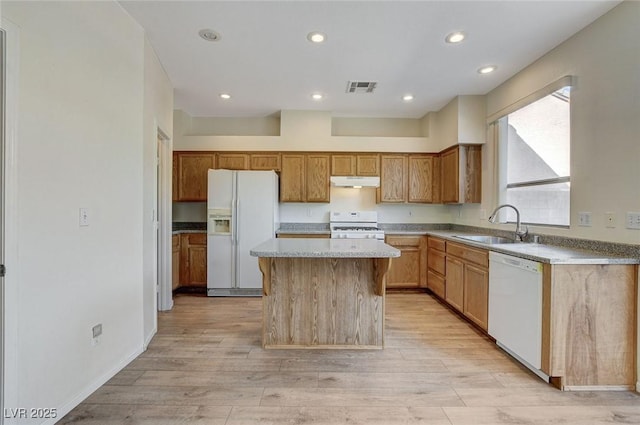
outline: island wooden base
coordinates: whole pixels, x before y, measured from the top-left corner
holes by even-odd
[[[335,258],[283,257],[267,258],[263,257],[258,260],[263,276],[263,331],[262,340],[264,348],[349,348],[382,349],[384,344],[384,306],[385,276],[390,264],[390,258]]]

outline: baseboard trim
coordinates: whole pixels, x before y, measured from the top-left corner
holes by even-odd
[[[146,351],[151,341],[157,332],[157,327],[158,326],[154,327],[150,333],[146,338],[144,342],[143,351]]]
[[[99,377],[73,398],[67,403],[57,409],[57,417],[42,422],[43,425],[53,425],[62,419],[66,415],[94,392],[108,381],[144,351],[143,347],[138,347],[133,353],[107,372]]]

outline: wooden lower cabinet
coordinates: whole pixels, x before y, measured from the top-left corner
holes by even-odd
[[[485,331],[488,331],[488,293],[489,283],[488,260],[488,251],[430,236],[426,239],[428,247],[426,259],[427,269],[427,286],[432,292]]]
[[[206,233],[186,233],[181,235],[180,246],[180,282],[181,286],[198,287],[206,287],[207,279],[207,237]]]
[[[471,264],[465,264],[463,281],[464,291],[464,298],[463,311],[464,315],[483,329],[488,331],[488,292],[489,286],[488,269]]]
[[[450,256],[447,256],[446,261],[446,283],[445,300],[458,311],[463,312],[464,294],[464,263],[460,260]]]
[[[552,377],[551,382],[560,389],[574,390],[595,388],[634,389],[636,382],[636,338],[638,266],[614,264],[604,265],[583,264],[577,265],[543,264],[542,344],[542,370]]]
[[[431,236],[427,236],[427,253],[426,257],[427,275],[427,288],[440,298],[445,300],[446,294],[446,282],[445,278],[446,272],[446,244],[445,240]]]
[[[178,288],[180,284],[180,235],[172,235],[172,291]]]
[[[385,242],[401,251],[401,256],[397,258],[392,258],[390,270],[387,275],[386,288],[415,288],[426,287],[426,237],[410,235],[412,236],[387,236]]]

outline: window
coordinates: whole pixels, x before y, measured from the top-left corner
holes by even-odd
[[[499,120],[500,132],[500,202],[514,205],[519,209],[522,222],[533,224],[568,226],[570,221],[570,87],[567,86],[553,92],[508,114]],[[515,212],[507,212],[507,221],[515,221]]]

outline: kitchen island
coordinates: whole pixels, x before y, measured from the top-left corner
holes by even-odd
[[[262,342],[264,348],[384,348],[384,316],[385,278],[393,257],[400,257],[400,251],[380,241],[372,239],[303,239],[271,239],[252,249],[251,255],[259,258],[259,266],[263,276],[263,325]]]

